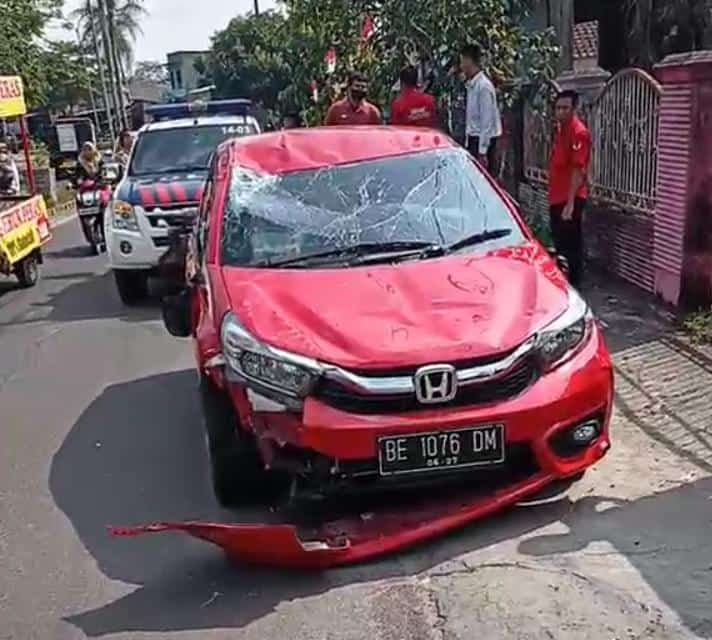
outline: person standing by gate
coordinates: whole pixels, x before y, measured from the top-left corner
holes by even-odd
[[[482,51],[477,45],[468,45],[462,49],[460,57],[460,68],[466,80],[467,97],[466,112],[466,146],[470,153],[494,175],[496,169],[497,142],[502,135],[502,123],[495,89],[492,82],[482,69]]]
[[[579,97],[574,90],[564,90],[557,95],[555,106],[555,115],[557,127],[551,155],[549,171],[549,197],[551,230],[556,250],[568,262],[570,282],[576,287],[580,286],[584,269],[583,214],[588,196],[588,170],[590,161],[592,141],[589,130],[576,113]]]

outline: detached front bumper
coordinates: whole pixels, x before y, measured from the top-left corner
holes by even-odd
[[[609,427],[613,398],[613,368],[600,331],[596,328],[592,337],[583,350],[567,364],[537,380],[526,392],[506,402],[488,406],[425,412],[398,416],[357,416],[341,412],[320,402],[308,400],[298,424],[292,424],[297,415],[276,411],[272,404],[258,406],[248,399],[244,389],[232,388],[233,399],[240,412],[251,411],[251,423],[259,440],[273,440],[317,453],[327,459],[346,461],[372,460],[377,454],[377,438],[382,436],[455,429],[493,423],[505,424],[507,446],[523,445],[531,451],[534,464],[527,472],[484,494],[474,483],[458,492],[437,492],[416,502],[398,500],[376,506],[365,513],[327,520],[314,527],[285,523],[250,525],[190,522],[157,524],[126,529],[111,529],[114,535],[127,536],[166,531],[180,531],[222,547],[230,558],[248,563],[298,569],[321,569],[364,561],[421,543],[534,496],[554,481],[576,476],[602,458],[610,448]],[[575,451],[562,448],[561,435],[592,416],[600,417],[601,432],[590,445]]]

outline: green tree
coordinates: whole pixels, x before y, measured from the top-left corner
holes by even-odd
[[[285,20],[281,14],[273,11],[267,11],[260,14],[234,18],[225,29],[216,33],[213,37],[211,51],[203,67],[197,69],[207,82],[212,82],[216,87],[216,96],[223,98],[247,97],[267,108],[275,108],[278,102],[278,96],[290,82],[289,68],[284,57],[287,51],[286,43],[280,40]]]
[[[132,67],[134,60],[134,47],[137,37],[142,34],[141,21],[148,13],[143,0],[109,0],[107,4],[109,12],[109,19],[111,31],[111,36],[114,41],[122,72],[126,74]],[[93,35],[92,26],[96,31],[99,40],[103,45],[103,32],[96,0],[84,0],[81,6],[72,13],[72,17],[79,21],[81,39],[84,46],[93,46]],[[91,8],[88,2],[92,2]]]
[[[453,100],[459,89],[459,83],[452,71],[460,47],[466,43],[478,43],[486,53],[488,72],[499,81],[506,99],[512,99],[518,88],[529,82],[553,76],[559,50],[552,32],[529,32],[521,26],[529,4],[516,0],[505,2],[501,0],[436,0],[420,5],[416,12],[411,0],[283,0],[288,17],[279,40],[286,49],[284,57],[304,105],[308,104],[308,93],[300,90],[315,80],[321,89],[318,103],[309,108],[312,121],[321,118],[327,105],[339,92],[348,69],[359,68],[372,78],[372,98],[382,105],[389,103],[399,69],[407,63],[420,65],[432,80],[431,89],[445,101]],[[324,56],[331,47],[337,54],[336,71],[328,76]],[[375,27],[369,38],[364,38],[363,27],[367,15]]]
[[[627,23],[629,37],[626,44],[628,63],[648,68],[668,54],[712,48],[712,0],[626,0],[623,13]]]
[[[140,61],[135,64],[133,71],[132,79],[143,81],[154,82],[160,84],[169,84],[169,75],[166,65],[155,61]]]
[[[29,106],[39,106],[45,99],[49,89],[43,45],[43,36],[45,27],[50,19],[58,17],[62,0],[0,0],[0,75],[20,75],[23,79]]]
[[[45,62],[46,80],[49,88],[46,98],[46,106],[53,111],[63,111],[68,108],[79,105],[87,105],[91,102],[90,91],[95,90],[98,85],[97,78],[96,62],[90,52],[84,50],[74,43],[68,42],[49,42],[42,54]]]

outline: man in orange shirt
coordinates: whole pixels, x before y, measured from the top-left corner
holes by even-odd
[[[557,130],[552,150],[549,171],[549,196],[551,229],[556,249],[568,262],[570,282],[575,286],[579,286],[583,275],[584,259],[584,247],[582,226],[584,209],[588,198],[588,170],[590,161],[592,141],[589,130],[576,114],[578,103],[578,95],[575,91],[567,90],[560,93],[556,98],[555,111]]]
[[[332,104],[328,111],[325,121],[325,125],[375,125],[382,124],[382,119],[380,111],[377,107],[366,100],[368,89],[368,80],[364,75],[357,72],[352,72],[349,77],[346,97]]]
[[[418,89],[418,70],[411,65],[401,70],[400,77],[401,94],[393,101],[391,109],[391,125],[427,127],[437,128],[439,123],[435,98],[428,94]]]

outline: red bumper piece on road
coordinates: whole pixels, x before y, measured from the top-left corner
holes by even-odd
[[[293,524],[227,524],[192,522],[155,524],[129,528],[110,528],[114,536],[128,537],[157,532],[180,531],[220,546],[231,559],[255,565],[306,570],[319,570],[364,561],[407,548],[458,528],[532,496],[548,485],[555,477],[545,473],[540,473],[490,495],[467,500],[461,496],[455,500],[403,508],[394,506],[358,517],[330,522],[313,531],[299,530]]]

